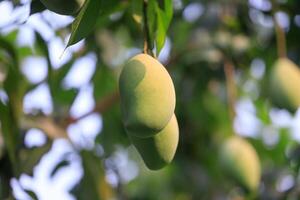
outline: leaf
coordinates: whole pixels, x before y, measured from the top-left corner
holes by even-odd
[[[126,1],[112,0],[108,1],[102,1],[100,14],[99,15],[97,18],[96,26],[98,27],[102,27],[109,26],[109,25],[111,22],[110,17],[109,19],[110,14],[111,14],[124,11],[128,4],[128,2]]]
[[[53,84],[56,84],[55,87],[58,87],[62,82],[66,75],[68,74],[74,63],[74,60],[73,59],[71,60],[58,69],[54,71],[53,72],[52,78]]]
[[[143,19],[142,6],[143,8],[143,1],[137,0],[132,0],[132,1],[130,5],[130,9],[132,17],[134,20],[139,26],[142,25]]]
[[[117,81],[112,71],[107,66],[103,65],[99,66],[98,66],[92,80],[94,85],[94,96],[96,100],[100,99],[102,97],[111,93],[117,89]]]
[[[3,136],[11,163],[12,163],[13,167],[15,173],[18,173],[18,167],[17,152],[21,142],[20,132],[18,128],[19,122],[18,120],[21,115],[23,111],[23,97],[28,86],[28,85],[20,71],[19,66],[19,58],[17,50],[10,40],[6,38],[0,37],[0,48],[4,50],[9,56],[11,60],[11,62],[7,64],[7,75],[3,85],[4,85],[4,89],[8,96],[9,101],[5,104],[2,102],[0,102],[0,117],[1,125]],[[8,36],[10,37],[14,37],[14,33]]]
[[[15,126],[16,122],[15,118],[13,116],[9,106],[4,105],[0,100],[0,113],[1,113],[0,117],[1,127],[5,145],[8,152],[9,158],[14,167],[14,171],[16,172],[17,168],[17,153],[16,155],[17,150],[17,146],[19,146],[19,135],[17,127]]]
[[[71,192],[76,196],[78,200],[84,200],[89,199],[93,200],[108,199],[113,199],[112,196],[113,195],[111,187],[106,183],[105,178],[105,174],[103,165],[101,159],[93,154],[93,152],[86,151],[82,151],[81,153],[82,163],[84,174],[82,179],[78,185],[73,188]]]
[[[150,44],[148,44],[151,50],[154,46],[154,40],[156,32],[156,14],[156,1],[154,0],[149,0],[147,6],[147,15],[148,23],[147,25],[149,30]]]
[[[109,15],[114,13],[115,12],[122,11],[119,9],[124,9],[126,7],[127,3],[125,2],[121,2],[118,0],[111,0],[109,1],[103,1],[101,2],[101,6],[100,15],[99,14],[98,18],[101,17],[100,18],[109,16]]]
[[[36,34],[38,51],[39,49],[43,55],[47,55],[46,56],[48,67],[48,82],[52,98],[54,102],[54,105],[61,104],[69,106],[67,107],[71,106],[71,105],[78,93],[78,89],[66,89],[62,87],[62,82],[65,77],[73,65],[74,61],[74,57],[68,62],[58,69],[53,71],[53,67],[51,65],[48,47],[47,48],[47,43],[37,31]],[[57,108],[61,110],[61,107]]]
[[[116,106],[111,107],[109,111],[110,112],[104,112],[102,115],[103,124],[103,128],[100,134],[96,137],[96,142],[102,145],[107,155],[111,154],[116,150],[116,146],[112,144],[120,144],[124,146],[129,146],[129,141],[122,122],[121,118],[121,114],[119,105],[114,105]]]
[[[26,82],[24,78],[20,73],[19,71],[14,68],[10,68],[8,71],[7,76],[4,82],[4,88],[8,95],[10,103],[11,110],[13,115],[17,118],[21,115],[23,108],[23,97],[25,93],[28,86],[28,82]]]
[[[156,51],[157,57],[164,45],[167,33],[167,31],[171,21],[173,15],[172,0],[164,0],[164,10],[163,10],[159,7],[158,3],[155,4],[155,8],[157,17],[157,24],[156,43]]]
[[[38,200],[38,199],[37,195],[31,190],[25,189],[23,190],[34,200]]]
[[[272,152],[271,157],[273,157],[273,161],[278,163],[277,164],[277,165],[281,164],[284,165],[286,161],[286,151],[287,147],[291,140],[291,135],[290,137],[289,130],[287,129],[281,129],[279,132],[279,140],[274,149],[272,149]]]
[[[19,57],[18,52],[15,46],[8,39],[0,37],[0,48],[2,48],[9,55],[11,62],[8,64],[7,69],[7,74],[6,78],[4,82],[4,88],[10,100],[10,108],[14,117],[18,118],[22,112],[23,101],[23,97],[29,84],[28,83],[23,76],[20,70],[19,61]]]
[[[48,80],[51,79],[53,71],[53,68],[51,63],[50,56],[47,44],[47,41],[44,40],[41,34],[37,31],[35,31],[35,35],[36,39],[37,50],[41,51],[41,54],[46,57],[47,62],[48,78]]]
[[[173,1],[171,0],[164,0],[164,6],[165,6],[164,8],[166,17],[169,19],[168,25],[168,27],[170,23],[173,16]]]
[[[71,106],[78,93],[78,89],[66,89],[62,87],[62,84],[63,80],[72,67],[74,62],[74,58],[60,68],[56,70],[52,70],[48,75],[48,81],[50,89],[51,95],[53,99],[55,105],[60,104]]]
[[[34,45],[36,45],[36,49],[40,51],[40,53],[44,56],[46,56],[47,62],[50,68],[51,64],[50,58],[49,53],[49,52],[47,44],[47,41],[43,39],[42,35],[37,31],[35,31],[36,44]]]
[[[66,90],[61,88],[57,88],[57,89],[53,94],[53,100],[58,103],[65,105],[68,107],[70,107],[74,101],[76,97],[78,94],[79,90],[74,88],[68,89]]]
[[[49,141],[48,143],[40,147],[38,147],[30,149],[22,149],[22,151],[20,153],[22,160],[21,159],[22,166],[21,164],[22,170],[22,172],[27,174],[32,175],[33,169],[39,162],[43,155],[49,151],[52,145],[52,142]]]
[[[16,49],[15,48],[13,44],[8,40],[7,39],[0,36],[0,49],[2,49],[6,52],[7,52],[10,57],[11,60],[13,64],[13,66],[18,66],[19,64],[19,60]]]
[[[95,24],[96,24],[98,15],[100,11],[101,0],[86,0],[83,7],[78,15],[72,25],[72,32],[70,38],[68,42],[67,47],[76,43],[87,36],[94,28]]]
[[[71,162],[67,160],[63,160],[59,162],[52,171],[50,175],[52,178],[56,173],[58,171],[62,168],[68,166],[70,163]]]
[[[30,5],[30,14],[28,15],[33,15],[33,14],[41,12],[45,10],[47,8],[43,5],[45,4],[42,4],[40,0],[33,0]]]
[[[10,181],[13,176],[12,169],[10,162],[10,161],[7,155],[5,155],[0,161],[0,189],[1,187],[0,195],[0,199],[8,199],[8,198],[10,195],[11,190]]]

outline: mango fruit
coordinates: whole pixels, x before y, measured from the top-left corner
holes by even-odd
[[[261,172],[260,162],[257,154],[255,150],[246,140],[241,138],[237,136],[235,136],[226,140],[223,144],[221,148],[220,155],[220,159],[225,171],[226,171],[240,184],[249,191],[255,191],[258,187],[260,182]]]
[[[177,120],[175,114],[174,114],[169,122],[165,128],[157,133],[153,137],[143,138],[136,137],[129,133],[128,134],[130,139],[140,154],[146,165],[149,169],[153,170],[157,170],[162,168],[173,160],[177,148],[179,137],[179,130]]]
[[[300,70],[297,65],[287,58],[279,58],[275,63],[271,72],[270,81],[270,95],[272,103],[276,106],[280,108],[284,108],[290,111],[294,112],[300,105]]]
[[[63,15],[73,15],[77,13],[83,5],[85,1],[86,0],[41,0],[41,1],[47,9],[48,9],[56,13]]]
[[[129,60],[125,65],[120,75],[119,82],[119,89],[121,101],[121,106],[123,122],[127,131],[132,135],[141,138],[151,137],[160,132],[169,122],[174,112],[176,99],[174,86],[171,78],[167,71],[161,63],[152,57],[146,54],[138,54]]]

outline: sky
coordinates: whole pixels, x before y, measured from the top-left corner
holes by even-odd
[[[76,199],[68,192],[82,176],[81,161],[67,141],[60,139],[55,140],[51,149],[41,160],[35,168],[33,177],[23,174],[18,181],[14,178],[11,182],[16,198],[22,200],[29,200],[30,198],[21,188],[33,190],[40,200],[49,200],[56,199],[71,200]],[[64,51],[67,39],[63,40],[55,36],[54,30],[72,23],[74,18],[60,15],[47,11],[28,17],[30,0],[23,0],[24,6],[14,10],[11,4],[7,1],[0,2],[0,34],[6,34],[15,29],[19,29],[17,41],[18,46],[33,46],[35,39],[33,30],[38,31],[49,44],[50,60],[55,69],[59,68],[69,60],[74,52],[84,45],[84,40]],[[238,134],[250,137],[258,137],[265,135],[266,144],[274,145],[278,139],[278,127],[291,127],[293,137],[300,142],[300,110],[294,116],[283,110],[273,109],[270,114],[273,125],[269,127],[264,127],[260,120],[256,117],[256,110],[252,101],[247,97],[239,99],[236,105],[237,115],[234,122],[234,127]],[[78,88],[80,91],[71,108],[70,115],[74,117],[78,117],[90,111],[95,104],[93,97],[93,85],[89,82],[96,67],[96,56],[92,52],[76,61],[62,83],[65,88]],[[69,126],[67,130],[72,141],[82,148],[94,148],[94,139],[102,128],[102,120],[100,114],[92,114]],[[53,113],[53,107],[48,85],[43,83],[24,96],[24,113],[31,113],[36,109],[40,109],[46,114]],[[47,64],[46,59],[40,56],[31,56],[22,61],[21,70],[31,83],[40,83],[47,75]],[[270,10],[270,2],[266,0],[248,0],[249,4],[253,7],[249,13],[251,19],[257,24],[268,27],[273,27],[272,20],[264,17],[259,11]],[[136,164],[128,159],[128,150],[121,148],[111,159],[118,159],[120,171],[125,168],[131,168],[130,173],[121,174],[122,178],[127,182],[135,178],[138,174],[138,168]],[[265,70],[265,65],[263,60],[259,58],[254,58],[250,66],[253,79],[248,81],[244,86],[246,91],[252,92],[258,88],[257,81],[263,77]],[[202,15],[205,9],[201,3],[192,3],[184,9],[183,18],[187,21],[192,23]],[[43,132],[37,129],[31,129],[26,133],[25,142],[28,147],[40,146],[45,143],[46,137]],[[50,172],[66,153],[71,153],[70,165],[61,169],[53,178],[49,178]],[[160,62],[165,62],[168,58],[172,44],[168,38],[159,57]],[[289,26],[289,18],[287,14],[280,12],[276,14],[281,26],[288,30]],[[114,172],[108,171],[106,177],[113,186],[118,181]],[[128,49],[124,52],[132,52],[121,56],[121,64],[137,49]],[[282,187],[286,187],[286,185],[291,183],[287,176]],[[300,26],[300,16],[296,16],[294,22]],[[14,21],[18,22],[18,26],[8,26]],[[5,98],[5,94],[0,90],[0,98]],[[181,1],[177,0],[175,6],[179,6]]]

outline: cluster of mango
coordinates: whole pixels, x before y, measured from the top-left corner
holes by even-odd
[[[122,116],[126,131],[133,144],[141,155],[146,165],[149,169],[156,170],[161,168],[172,161],[177,148],[179,137],[179,130],[175,114],[174,114],[176,99],[174,86],[171,78],[164,66],[158,61],[152,57],[146,54],[139,54],[130,59],[125,65],[121,73],[119,83],[119,88],[121,100]]]
[[[179,133],[176,117],[174,113],[175,105],[175,90],[171,78],[165,68],[157,60],[150,56],[145,54],[140,54],[130,59],[125,65],[121,73],[119,83],[119,87],[121,99],[122,116],[126,131],[130,139],[140,154],[148,168],[154,170],[160,169],[171,162],[175,154],[178,143]],[[254,148],[245,140],[237,136],[233,136],[225,141],[221,147],[221,151],[220,155],[222,166],[227,171],[241,184],[250,191],[256,190],[260,181],[261,172],[259,158]]]

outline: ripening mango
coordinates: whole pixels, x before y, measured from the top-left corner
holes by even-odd
[[[83,5],[85,0],[41,0],[41,1],[47,9],[48,9],[56,13],[63,15],[73,15],[77,13]]]
[[[220,155],[221,162],[225,170],[237,181],[249,191],[254,191],[258,188],[260,181],[261,172],[260,163],[258,156],[254,148],[245,140],[239,137],[235,136],[226,140],[224,144],[222,145]]]
[[[162,130],[170,120],[174,112],[176,99],[174,86],[171,78],[167,71],[161,63],[152,57],[146,54],[139,54],[130,59],[125,65],[121,73],[119,81],[119,87],[121,102],[122,114],[123,122],[127,131],[134,136],[144,138],[152,136]]]
[[[152,170],[157,170],[162,168],[173,160],[177,148],[179,137],[179,130],[175,114],[174,114],[170,121],[164,129],[152,137],[144,138],[140,138],[136,137],[129,133],[128,132],[129,137],[143,159],[147,167]]]
[[[283,108],[287,109],[291,111],[295,111],[300,105],[300,70],[297,65],[287,58],[279,58],[275,63],[272,70],[270,80],[270,90],[271,100],[274,105]]]

